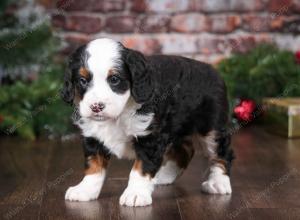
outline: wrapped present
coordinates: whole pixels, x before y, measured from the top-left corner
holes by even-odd
[[[265,125],[271,132],[276,134],[283,135],[289,138],[300,138],[300,98],[267,98],[263,100],[263,104],[265,112],[264,119]]]

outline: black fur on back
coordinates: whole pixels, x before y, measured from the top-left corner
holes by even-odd
[[[147,173],[155,174],[159,168],[162,161],[162,156],[169,144],[180,145],[186,136],[196,133],[206,136],[212,130],[216,131],[218,136],[216,140],[218,144],[218,156],[228,162],[226,166],[229,174],[230,165],[233,158],[233,153],[230,147],[230,136],[227,132],[226,128],[228,121],[228,104],[225,85],[223,81],[214,68],[207,64],[190,59],[176,56],[157,55],[145,57],[152,70],[151,75],[154,86],[154,94],[151,99],[144,103],[140,111],[141,113],[154,112],[155,118],[153,124],[150,126],[151,134],[145,137],[138,137],[135,142],[135,146],[138,157],[145,161],[144,170]]]

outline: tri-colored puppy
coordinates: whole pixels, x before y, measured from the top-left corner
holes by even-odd
[[[228,106],[225,85],[215,70],[209,65],[183,57],[159,55],[151,56],[145,56],[141,53],[124,47],[121,43],[108,39],[97,39],[77,49],[72,55],[69,62],[69,69],[66,73],[62,97],[67,103],[73,104],[78,110],[78,116],[75,122],[82,130],[86,169],[84,179],[77,185],[69,188],[66,193],[65,199],[73,201],[87,201],[97,199],[100,193],[106,174],[106,169],[111,155],[135,160],[129,179],[128,185],[120,198],[120,204],[130,206],[146,206],[152,203],[152,193],[156,184],[172,184],[187,167],[194,154],[194,146],[202,147],[210,163],[209,172],[206,181],[201,184],[204,192],[215,194],[228,194],[232,193],[229,174],[233,153],[230,147],[230,136],[226,129],[228,118]]]

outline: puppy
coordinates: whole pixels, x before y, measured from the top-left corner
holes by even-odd
[[[207,180],[201,184],[204,192],[214,194],[228,194],[232,192],[229,176],[233,153],[230,147],[230,136],[226,129],[228,121],[228,105],[226,91],[224,83],[215,70],[207,64],[183,57],[162,55],[146,56],[139,52],[125,47],[120,43],[112,40],[103,38],[94,40],[87,44],[80,47],[70,56],[69,69],[66,73],[62,97],[64,101],[75,106],[77,115],[75,122],[82,130],[85,161],[85,176],[79,184],[68,189],[65,195],[65,200],[76,201],[88,201],[98,199],[106,174],[108,165],[111,155],[121,158],[126,158],[135,160],[129,177],[128,186],[120,197],[119,204],[129,206],[145,206],[152,204],[152,194],[155,185],[164,184],[172,184],[182,173],[187,167],[193,156],[195,146],[201,147],[209,161]]]

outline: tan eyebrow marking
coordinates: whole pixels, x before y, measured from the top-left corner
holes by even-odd
[[[88,78],[90,74],[89,73],[89,72],[86,68],[82,67],[81,67],[79,71],[79,73],[82,77],[87,78]]]
[[[115,73],[113,69],[109,69],[108,73],[108,77],[114,75]]]

